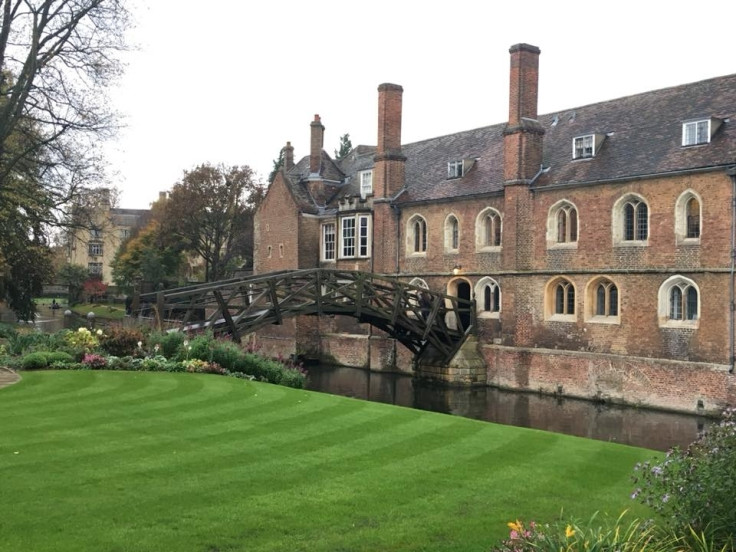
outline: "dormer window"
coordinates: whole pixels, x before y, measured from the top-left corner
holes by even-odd
[[[588,135],[580,136],[573,139],[572,151],[573,159],[593,158],[599,150],[606,136],[605,134],[590,134]]]
[[[372,178],[373,170],[368,170],[360,172],[360,193],[362,199],[373,193],[372,182]]]
[[[689,146],[709,143],[724,121],[715,117],[700,119],[683,122],[682,131],[682,146]]]
[[[463,176],[463,160],[452,161],[448,162],[448,179],[459,178]]]

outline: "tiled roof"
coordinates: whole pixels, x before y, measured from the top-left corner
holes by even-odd
[[[534,183],[539,187],[562,184],[581,184],[736,164],[736,74],[654,91],[539,116],[539,122],[545,130],[543,164],[548,170]],[[402,145],[402,151],[406,158],[406,187],[398,202],[445,200],[503,191],[503,133],[506,123],[494,125]],[[345,179],[342,187],[336,188],[332,203],[342,195],[359,195],[358,172],[372,167],[375,146],[359,146],[345,158],[334,162],[323,152],[323,178]],[[709,144],[685,147],[681,146],[683,122],[710,117],[725,120]],[[306,157],[289,173],[295,197],[307,212],[318,212],[302,180],[308,176],[310,158]],[[573,138],[588,134],[599,134],[607,136],[593,158],[572,160]],[[465,160],[478,160],[464,177],[447,179],[447,162]]]

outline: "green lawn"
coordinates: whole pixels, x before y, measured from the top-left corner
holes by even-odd
[[[109,319],[118,320],[125,317],[125,309],[124,305],[120,304],[94,303],[81,303],[70,307],[73,312],[85,318],[89,312],[94,312],[97,319]]]
[[[203,551],[484,551],[507,533],[506,522],[515,518],[551,521],[563,511],[586,520],[595,509],[617,514],[627,507],[644,516],[629,497],[633,463],[654,456],[652,451],[595,441],[211,375],[93,371],[87,372],[24,372],[22,382],[0,390],[0,551]]]

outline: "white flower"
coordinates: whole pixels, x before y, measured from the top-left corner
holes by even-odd
[[[138,341],[137,346],[139,347],[137,348],[142,348],[142,341]]]
[[[96,332],[97,336],[102,336],[103,334],[102,330],[100,329],[99,328]]]

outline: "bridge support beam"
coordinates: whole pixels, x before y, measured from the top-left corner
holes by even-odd
[[[428,354],[422,359],[417,360],[415,366],[415,376],[421,379],[453,385],[487,385],[487,370],[485,361],[479,350],[479,345],[476,336],[469,336],[448,364],[441,359],[431,359]]]

